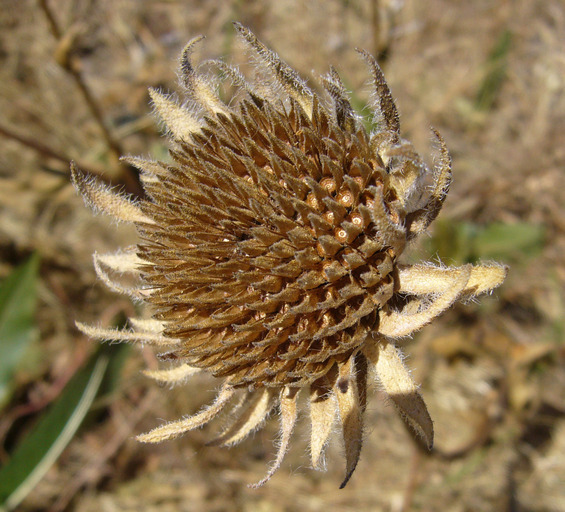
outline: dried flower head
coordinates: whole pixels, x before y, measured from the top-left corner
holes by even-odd
[[[113,255],[94,255],[97,274],[109,287],[151,306],[152,319],[131,319],[131,330],[119,331],[77,324],[82,331],[97,339],[132,341],[170,347],[161,359],[175,363],[172,368],[146,373],[160,382],[177,383],[204,369],[224,382],[214,402],[194,415],[158,427],[137,439],[152,443],[170,439],[206,424],[224,410],[231,410],[231,421],[214,442],[221,445],[235,445],[261,426],[274,407],[280,409],[280,440],[277,457],[266,475],[256,486],[264,484],[282,463],[297,417],[297,401],[301,392],[308,394],[311,426],[311,463],[316,470],[321,467],[324,449],[336,417],[342,425],[346,459],[345,486],[355,468],[361,449],[369,373],[373,375],[409,425],[431,448],[434,429],[424,401],[404,364],[398,344],[456,302],[494,289],[505,279],[506,267],[496,264],[450,268],[430,265],[400,265],[399,258],[409,241],[424,232],[440,211],[451,181],[450,158],[442,137],[434,131],[440,148],[437,168],[429,169],[408,142],[399,137],[399,115],[381,70],[372,55],[359,51],[369,68],[375,91],[373,103],[375,132],[368,133],[352,109],[344,85],[334,68],[322,80],[327,100],[312,91],[294,71],[244,27],[236,23],[237,32],[256,58],[257,79],[249,84],[238,70],[222,62],[212,61],[240,92],[229,107],[219,99],[210,79],[193,66],[190,57],[199,37],[189,42],[181,57],[181,82],[188,100],[183,106],[154,89],[149,94],[170,135],[172,163],[132,159],[127,160],[139,168],[148,199],[133,201],[72,169],[74,184],[90,206],[136,226],[141,239],[138,245]],[[125,273],[137,277],[133,287],[124,281]]]

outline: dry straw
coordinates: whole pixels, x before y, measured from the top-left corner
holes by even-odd
[[[440,211],[451,182],[451,161],[443,139],[434,131],[439,145],[438,166],[430,170],[399,132],[399,115],[381,70],[372,55],[360,52],[368,67],[375,92],[372,104],[375,130],[369,134],[352,109],[344,85],[334,68],[321,80],[327,95],[319,97],[294,71],[244,27],[236,23],[237,33],[255,57],[256,79],[250,84],[235,67],[212,61],[239,92],[230,106],[221,101],[210,79],[191,64],[191,54],[200,37],[189,42],[181,57],[181,77],[188,104],[180,105],[157,90],[150,90],[153,105],[170,132],[172,164],[133,158],[128,161],[139,168],[147,198],[135,202],[72,168],[74,184],[90,206],[136,226],[141,240],[136,246],[112,255],[94,255],[97,274],[111,288],[150,305],[152,320],[131,319],[131,330],[119,331],[77,324],[82,331],[99,340],[135,341],[168,348],[161,359],[175,363],[168,369],[146,373],[160,382],[177,383],[204,369],[223,381],[215,401],[194,415],[158,427],[137,439],[151,444],[176,437],[210,422],[223,410],[231,411],[230,420],[214,443],[221,445],[234,445],[262,426],[273,408],[281,411],[278,453],[266,476],[254,486],[263,485],[283,462],[296,421],[299,394],[308,395],[311,427],[310,455],[313,468],[322,467],[323,452],[337,418],[341,426],[347,463],[343,487],[352,475],[360,455],[369,375],[376,379],[410,427],[431,447],[434,429],[425,404],[398,348],[402,341],[458,301],[492,290],[503,282],[507,268],[498,264],[446,268],[427,264],[404,266],[398,260],[408,243],[426,230]],[[135,276],[134,286],[124,278]]]

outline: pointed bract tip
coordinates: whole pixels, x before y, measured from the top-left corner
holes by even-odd
[[[192,39],[187,43],[182,52],[181,57],[181,63],[180,67],[182,72],[183,77],[186,81],[187,76],[193,75],[195,71],[190,61],[190,56],[192,53],[196,44],[206,38],[203,34]]]
[[[339,489],[344,489],[350,480],[355,468],[353,468],[346,476],[343,482],[340,484]]]

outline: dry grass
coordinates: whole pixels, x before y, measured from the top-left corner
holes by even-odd
[[[390,406],[372,399],[363,457],[348,489],[337,491],[343,469],[337,443],[329,450],[327,474],[304,469],[307,432],[299,431],[287,463],[266,487],[251,491],[244,485],[261,477],[277,426],[262,431],[253,440],[231,450],[203,447],[208,433],[197,431],[178,441],[154,447],[137,445],[132,436],[156,424],[154,418],[174,418],[199,407],[212,393],[215,383],[206,379],[168,393],[139,375],[140,367],[156,364],[151,352],[131,353],[118,394],[114,395],[105,415],[81,430],[55,466],[21,506],[22,510],[292,511],[415,510],[479,511],[504,510],[565,511],[565,317],[565,175],[565,82],[565,10],[560,0],[451,2],[444,0],[394,2],[329,0],[271,2],[48,0],[58,25],[58,36],[36,0],[1,0],[0,21],[0,278],[34,250],[42,255],[40,299],[41,360],[17,377],[18,387],[1,423],[5,451],[35,418],[33,414],[12,421],[22,404],[41,410],[92,349],[91,343],[76,332],[73,319],[112,321],[133,307],[95,284],[90,253],[125,245],[134,234],[88,212],[69,184],[66,160],[75,159],[84,167],[136,192],[131,171],[116,161],[116,152],[166,157],[166,148],[149,114],[147,87],[176,88],[176,57],[187,40],[201,32],[208,37],[201,58],[223,55],[244,64],[230,22],[239,19],[308,78],[335,65],[353,90],[363,89],[364,69],[353,47],[386,54],[385,72],[400,109],[404,133],[426,155],[430,124],[441,130],[453,154],[455,182],[430,245],[446,263],[461,256],[453,247],[452,237],[469,225],[479,232],[490,224],[538,226],[544,237],[530,246],[509,245],[511,272],[505,285],[482,305],[460,306],[420,334],[411,346],[411,363],[436,423],[436,449],[430,454],[419,451]],[[413,251],[422,255],[431,248],[424,244]],[[96,109],[108,131],[96,119]]]

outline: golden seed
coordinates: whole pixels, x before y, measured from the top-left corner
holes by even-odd
[[[333,178],[325,177],[320,181],[320,185],[324,188],[329,192],[331,193],[335,192],[336,188],[336,183],[334,179]]]
[[[349,207],[352,206],[353,202],[353,196],[349,190],[346,189],[341,192],[337,195],[337,200],[341,205],[345,207]]]

